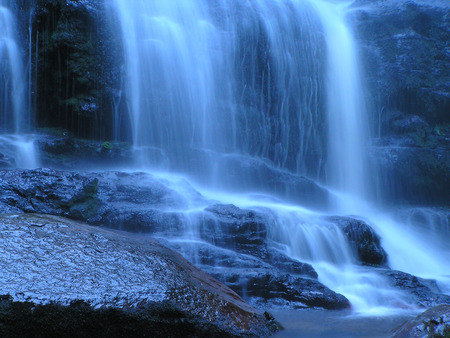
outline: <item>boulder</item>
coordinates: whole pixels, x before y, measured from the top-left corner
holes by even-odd
[[[166,311],[171,310],[182,312],[173,315],[182,322],[184,317],[194,327],[202,322],[215,323],[219,329],[232,334],[269,335],[270,331],[263,316],[247,304],[235,293],[224,285],[193,266],[176,253],[148,237],[139,237],[87,225],[55,216],[22,214],[0,216],[0,240],[4,244],[0,249],[0,294],[8,294],[16,301],[25,301],[43,305],[53,303],[67,306],[80,300],[95,309],[115,309],[145,313],[146,306],[155,313],[155,304]],[[70,312],[70,308],[57,311]],[[48,311],[39,306],[38,311]],[[191,321],[198,318],[199,322]],[[4,324],[0,324],[1,331]]]
[[[201,220],[201,234],[204,240],[218,246],[232,249],[240,253],[248,254],[258,258],[282,271],[317,278],[317,274],[310,264],[302,263],[292,259],[267,244],[267,227],[271,221],[269,214],[261,211],[249,210],[241,209],[233,205],[224,205],[216,204],[206,208]]]
[[[387,254],[381,245],[380,238],[371,227],[364,222],[363,221],[348,217],[331,217],[330,220],[339,226],[347,237],[352,248],[362,263],[372,265],[376,265],[385,264],[387,260]]]
[[[417,277],[404,272],[393,270],[386,270],[382,272],[387,278],[393,287],[399,288],[409,293],[415,302],[416,303],[424,307],[432,307],[441,304],[450,304],[450,296],[442,293],[435,280],[426,279]]]
[[[393,337],[403,338],[416,337],[446,337],[450,336],[450,307],[449,303],[444,305],[439,305],[431,308],[420,314],[415,318],[406,322],[399,327],[393,330]]]
[[[286,300],[295,304],[302,304],[306,307],[316,307],[335,310],[340,309],[347,309],[351,307],[350,302],[344,296],[332,291],[316,280],[305,278],[301,278],[287,274],[281,274],[267,273],[257,274],[259,273],[248,274],[246,283],[242,286],[247,296],[263,298],[266,301],[274,299],[281,299]]]
[[[44,213],[69,217],[81,220],[86,220],[96,215],[99,207],[99,200],[97,196],[98,183],[98,179],[94,177],[84,176],[80,174],[59,172],[49,169],[39,169],[37,170],[8,170],[0,171],[0,205],[3,212],[11,212]]]

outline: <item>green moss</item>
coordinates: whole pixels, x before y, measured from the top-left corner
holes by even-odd
[[[102,145],[102,149],[109,150],[113,149],[112,148],[111,144],[108,142],[103,142]]]

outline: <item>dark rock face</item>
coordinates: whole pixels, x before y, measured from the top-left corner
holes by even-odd
[[[348,217],[333,217],[329,219],[342,228],[343,232],[347,237],[351,246],[357,254],[357,256],[363,263],[377,265],[386,263],[387,259],[387,254],[380,244],[380,238],[371,227],[362,221]]]
[[[8,169],[13,168],[15,167],[15,163],[14,159],[13,159],[9,157],[4,154],[0,153],[0,169]]]
[[[393,331],[393,337],[402,337],[406,338],[413,337],[446,337],[450,336],[450,304],[439,305],[427,310],[416,317],[415,319],[409,320]]]
[[[450,128],[450,62],[448,46],[450,35],[449,9],[448,2],[439,0],[426,1],[388,0],[379,1],[361,0],[353,4],[355,9],[351,14],[355,33],[360,45],[360,54],[363,60],[366,82],[374,135],[376,138],[372,152],[378,184],[381,188],[378,193],[380,201],[410,203],[450,205],[449,191],[450,187],[450,156],[449,152]]]
[[[378,173],[377,180],[383,188],[377,193],[381,203],[391,204],[392,203],[406,203],[412,205],[417,205],[417,204],[430,206],[435,205],[446,207],[450,206],[450,200],[448,192],[450,188],[450,155],[448,146],[441,146],[434,148],[424,148],[415,146],[404,146],[382,145],[384,146],[372,148],[372,154],[377,162],[373,164],[378,167]],[[398,139],[393,141],[397,143]]]
[[[33,15],[33,48],[38,54],[33,53],[33,62],[36,70],[34,87],[38,126],[66,128],[80,136],[107,139],[112,137],[113,110],[119,109],[120,97],[116,97],[120,92],[119,87],[121,74],[119,65],[121,57],[119,42],[114,40],[103,0],[76,1],[66,0],[37,0]]]
[[[390,270],[386,270],[384,273],[393,286],[397,287],[406,291],[411,294],[417,303],[425,307],[431,307],[440,304],[450,304],[450,296],[443,294],[442,293],[434,280],[429,280],[417,277],[400,271]]]
[[[380,110],[383,106],[385,111],[379,112],[385,116],[397,110],[404,114],[411,115],[418,115],[430,124],[445,124],[450,122],[448,112],[450,108],[450,73],[447,42],[450,38],[450,31],[448,18],[449,8],[447,1],[414,1],[402,0],[366,1],[360,0],[353,5],[357,10],[352,13],[352,19],[356,26],[355,32],[362,45],[362,54],[366,71],[369,76],[371,95],[375,95],[376,105]]]

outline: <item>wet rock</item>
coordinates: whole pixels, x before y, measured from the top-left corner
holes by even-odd
[[[377,177],[379,200],[390,205],[394,203],[416,205],[420,203],[450,206],[449,192],[450,186],[449,120],[450,102],[450,66],[448,54],[448,43],[450,36],[448,9],[448,2],[439,0],[421,1],[400,0],[396,1],[386,0],[382,1],[360,0],[353,3],[354,10],[350,13],[364,66],[368,94],[366,97],[378,139],[374,141],[375,147],[371,152]]]
[[[378,168],[378,181],[383,184],[383,188],[379,195],[381,203],[391,204],[399,202],[410,205],[442,206],[446,207],[450,206],[450,197],[448,193],[450,189],[450,154],[448,146],[440,146],[432,149],[427,147],[407,146],[399,146],[390,144],[385,146],[372,148],[372,155],[374,159],[374,166]]]
[[[362,263],[373,265],[378,265],[386,263],[387,259],[387,254],[381,245],[380,238],[371,227],[364,222],[363,221],[348,217],[331,217],[330,220],[334,223],[341,227],[344,233],[347,237],[352,248]]]
[[[287,301],[300,302],[306,306],[313,306],[331,308],[341,308],[347,306],[343,296],[336,294],[317,281],[317,274],[311,265],[297,261],[270,246],[267,242],[267,226],[271,220],[270,214],[259,211],[240,209],[233,205],[218,205],[206,200],[186,182],[181,180],[177,182],[177,190],[170,188],[173,183],[146,173],[131,173],[109,172],[80,174],[46,169],[27,170],[0,171],[0,206],[7,212],[23,212],[32,213],[41,212],[68,217],[98,225],[124,230],[150,233],[167,239],[169,245],[191,259],[204,270],[213,275],[243,295],[258,297],[269,297],[272,287],[276,287],[277,297]],[[205,241],[191,246],[176,240],[183,234],[189,233],[190,227],[197,229],[199,238]],[[185,213],[192,205],[207,206],[204,210],[194,213]],[[271,280],[272,284],[264,284],[267,278]],[[169,244],[172,239],[179,244]],[[305,288],[304,293],[300,292],[300,288]],[[287,274],[293,274],[288,279]],[[295,296],[290,295],[290,289]]]
[[[89,177],[73,173],[64,173],[49,169],[40,169],[36,170],[8,170],[0,171],[0,205],[4,212],[15,212],[19,211],[29,213],[44,213],[71,217],[75,219],[85,220],[95,216],[99,207],[99,201],[97,195],[98,179],[94,177]]]
[[[272,261],[264,261],[257,257],[224,249],[205,243],[195,243],[183,244],[176,242],[168,245],[186,257],[194,257],[194,263],[199,267],[225,284],[239,294],[250,299],[259,300],[260,306],[268,302],[281,303],[285,306],[294,308],[301,307],[318,307],[328,309],[341,309],[350,307],[349,301],[343,296],[334,292],[319,282],[314,277],[310,277],[304,274],[288,273]],[[308,265],[298,261],[298,265]],[[290,263],[295,263],[293,259],[289,259]],[[317,276],[316,272],[312,270],[313,274]]]
[[[94,308],[103,308],[107,313],[114,314],[122,313],[127,318],[127,311],[143,315],[147,306],[150,310],[157,304],[163,311],[179,311],[173,315],[175,319],[185,318],[192,328],[201,329],[201,322],[215,323],[218,329],[233,334],[267,335],[271,332],[266,326],[266,319],[254,309],[248,305],[235,293],[227,287],[193,266],[179,255],[150,238],[139,237],[90,226],[58,217],[45,215],[21,215],[0,216],[1,237],[0,260],[2,268],[0,272],[0,294],[10,294],[16,301],[32,301],[38,304],[47,304],[51,302],[63,305],[68,305],[81,299]],[[63,314],[63,320],[70,320],[65,316],[73,309],[60,307],[55,310]],[[49,313],[56,309],[42,308],[37,309]],[[89,307],[86,312],[102,317]],[[56,314],[50,314],[48,320],[55,320]],[[39,314],[31,314],[32,323]],[[122,311],[112,311],[105,309],[118,309]],[[0,330],[4,327],[0,323]]]
[[[68,170],[81,166],[85,169],[92,169],[107,167],[112,168],[126,165],[132,162],[132,154],[131,147],[128,143],[114,142],[104,142],[93,140],[75,138],[70,132],[60,129],[46,129],[40,131],[40,135],[36,135],[37,140],[35,142],[37,152],[39,153],[40,165],[53,168]]]
[[[0,153],[0,169],[7,169],[14,168],[15,166],[15,161],[4,154]]]
[[[232,249],[240,253],[248,254],[258,258],[282,271],[317,278],[317,274],[311,265],[294,260],[273,248],[267,244],[267,225],[272,221],[269,214],[257,211],[241,209],[233,205],[214,205],[205,209],[206,213],[202,218],[201,233],[204,240],[218,246]],[[208,213],[212,214],[213,218],[209,217]]]
[[[408,115],[417,115],[431,124],[441,124],[449,122],[450,99],[450,89],[448,80],[450,75],[447,43],[450,35],[448,20],[448,3],[444,1],[411,1],[407,0],[391,1],[367,1],[363,0],[353,3],[355,10],[351,13],[353,21],[356,26],[355,33],[361,46],[361,52],[371,93],[371,100],[375,107],[374,112],[384,116],[392,110],[397,110]]]
[[[300,278],[286,274],[250,274],[247,278],[247,280],[243,287],[247,296],[258,297],[268,300],[276,298],[287,300],[291,302],[304,304],[307,307],[319,307],[327,309],[343,309],[350,308],[350,302],[343,296],[332,291],[320,283],[316,280],[304,278]]]
[[[419,315],[415,318],[406,322],[399,327],[393,330],[393,337],[405,337],[403,338],[412,337],[446,337],[450,336],[450,307],[449,303],[444,305],[439,305],[427,310]]]
[[[399,288],[409,293],[413,298],[416,303],[425,307],[431,307],[440,304],[450,304],[450,296],[443,294],[439,288],[435,280],[423,279],[404,272],[392,270],[385,270],[383,273],[388,279],[392,286]]]
[[[169,230],[179,226],[181,222],[176,213],[164,211],[169,208],[178,208],[185,207],[187,203],[183,196],[172,190],[151,175],[140,173],[130,174],[113,172],[92,174],[79,174],[49,169],[38,169],[34,170],[10,170],[0,171],[0,205],[5,212],[45,213],[67,217],[99,225],[103,225],[120,229],[150,232],[148,231]]]

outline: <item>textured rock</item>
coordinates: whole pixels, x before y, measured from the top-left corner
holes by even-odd
[[[362,47],[361,51],[374,103],[381,114],[387,114],[396,110],[409,115],[417,115],[430,123],[448,123],[450,107],[450,60],[448,56],[448,41],[450,37],[449,12],[450,8],[447,1],[443,0],[422,1],[400,0],[396,1],[390,0],[375,1],[369,0],[360,0],[353,3],[352,19],[355,26],[355,33]]]
[[[76,300],[82,300],[95,307],[126,308],[134,308],[150,303],[171,302],[179,309],[190,313],[204,320],[215,323],[232,332],[268,335],[269,331],[265,326],[265,320],[259,313],[244,302],[233,291],[196,268],[177,254],[149,238],[137,237],[93,227],[58,217],[41,215],[8,215],[0,218],[2,248],[0,250],[0,259],[2,267],[0,271],[0,294],[10,294],[15,300],[30,301],[40,304],[55,302],[66,305]]]
[[[437,285],[436,281],[417,277],[404,272],[392,270],[385,270],[384,274],[388,279],[393,287],[402,289],[409,293],[413,298],[416,303],[425,307],[431,307],[440,304],[450,304],[450,296],[443,294]]]
[[[172,188],[173,182],[144,173],[128,173],[110,172],[78,174],[47,169],[23,170],[0,171],[0,207],[6,212],[23,212],[32,213],[43,212],[55,215],[64,216],[94,224],[130,231],[146,232],[167,239],[169,245],[191,259],[203,269],[227,284],[242,295],[246,294],[246,289],[252,289],[252,295],[263,297],[270,295],[270,287],[281,288],[281,283],[286,283],[277,295],[285,300],[295,300],[309,306],[333,308],[347,307],[348,303],[345,298],[326,288],[316,280],[317,275],[312,266],[292,259],[267,244],[267,225],[271,218],[261,212],[241,209],[231,205],[217,205],[203,197],[186,182],[180,179],[176,183],[177,189]],[[189,233],[190,226],[198,232],[198,237],[206,242],[190,244],[179,240]],[[266,277],[275,283],[264,285]],[[301,284],[305,284],[305,293],[301,292]],[[189,212],[190,207],[201,211]],[[259,292],[253,285],[262,288]],[[287,273],[294,275],[286,278]],[[293,290],[291,295],[287,290]]]
[[[380,200],[390,205],[397,203],[450,205],[449,191],[450,187],[450,155],[449,151],[450,133],[450,51],[447,44],[450,39],[449,3],[444,0],[432,0],[428,1],[416,0],[360,0],[353,3],[354,10],[349,13],[360,48],[360,54],[363,61],[367,94],[366,98],[369,105],[375,140],[371,154],[375,162],[371,165],[378,174],[375,179],[381,188],[378,192]]]
[[[357,257],[365,264],[373,264],[377,265],[386,263],[387,259],[387,254],[381,245],[380,238],[371,227],[362,221],[348,217],[333,217],[329,219],[342,228],[342,230],[347,237],[351,246],[355,252]]]
[[[350,302],[343,296],[332,291],[317,281],[312,279],[300,278],[286,274],[280,274],[276,275],[272,273],[265,274],[247,274],[248,281],[244,286],[247,296],[259,297],[268,300],[276,298],[287,300],[291,302],[304,304],[307,307],[319,307],[327,309],[343,309],[350,308]]]
[[[393,337],[403,338],[416,337],[450,337],[450,304],[445,305],[439,305],[427,310],[416,317],[415,319],[409,320],[393,331]]]

